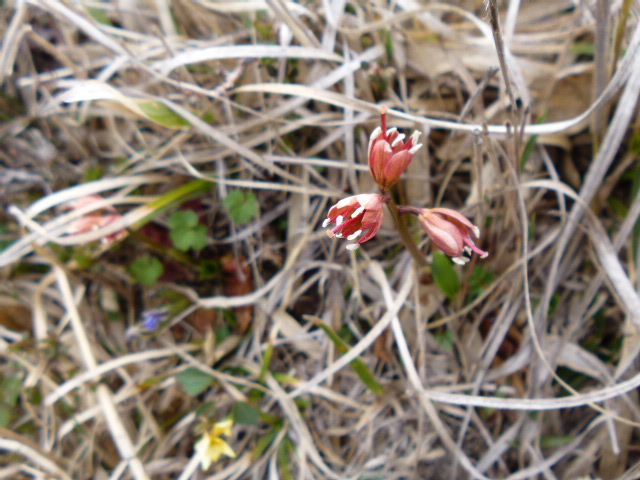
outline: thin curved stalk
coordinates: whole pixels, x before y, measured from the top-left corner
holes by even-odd
[[[406,218],[400,214],[398,207],[392,197],[387,204],[387,205],[393,216],[399,233],[403,243],[414,259],[418,267],[421,268],[428,267],[428,264],[424,255],[414,240],[409,230]]]

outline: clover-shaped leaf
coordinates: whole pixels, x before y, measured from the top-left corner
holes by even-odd
[[[251,222],[258,214],[258,201],[256,195],[252,192],[248,192],[240,190],[235,190],[230,192],[225,198],[223,202],[234,222],[241,224],[246,224]]]
[[[173,213],[168,220],[168,224],[170,229],[170,236],[175,247],[181,251],[185,251],[192,247],[195,250],[200,250],[208,245],[207,234],[207,227],[199,224],[199,218],[196,212],[192,210],[181,210]]]
[[[164,266],[156,257],[140,257],[131,264],[128,269],[133,278],[144,285],[149,286],[154,285],[162,275],[164,272]]]

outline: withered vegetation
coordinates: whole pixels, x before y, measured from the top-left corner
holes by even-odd
[[[41,0],[15,0],[1,9],[0,94],[0,474],[3,478],[132,479],[468,479],[630,479],[639,477],[640,298],[639,293],[640,138],[636,104],[640,91],[640,27],[636,0],[459,0],[444,3],[427,0],[190,0],[117,2]],[[418,268],[403,246],[389,214],[377,236],[352,253],[321,229],[329,207],[344,196],[375,191],[367,166],[367,143],[382,104],[389,108],[389,124],[405,131],[422,130],[424,144],[394,192],[400,204],[459,209],[482,229],[478,245],[491,254],[459,268],[438,254],[415,222],[410,224],[429,264]],[[206,425],[234,418],[229,444],[237,457],[223,457],[204,472],[194,446]]]

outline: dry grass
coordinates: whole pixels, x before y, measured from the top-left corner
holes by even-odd
[[[121,478],[310,479],[508,478],[512,479],[639,478],[640,297],[638,293],[639,133],[635,105],[640,92],[640,24],[635,0],[429,1],[255,0],[193,0],[118,2],[20,0],[2,10],[0,165],[1,228],[0,345],[0,476],[6,478],[114,479]],[[398,189],[403,204],[459,208],[483,228],[480,246],[492,255],[455,270],[461,288],[445,296],[429,271],[417,272],[389,217],[377,237],[352,254],[320,228],[329,206],[346,194],[375,191],[366,164],[367,142],[381,104],[388,105],[393,126],[427,131],[426,146],[415,158]],[[204,473],[193,447],[205,425],[231,416],[236,420],[229,442],[238,457],[223,458]],[[178,251],[167,234],[172,212],[194,209],[209,232],[205,249]],[[222,203],[233,192],[255,192],[259,212],[245,223]],[[160,280],[143,286],[129,266],[141,258],[156,258],[165,270]],[[117,213],[114,221],[86,233],[70,235],[70,224],[90,212]],[[168,308],[167,320],[152,332],[141,327],[143,311]],[[68,204],[95,193],[105,199],[70,211]],[[125,229],[128,237],[115,245],[96,241]],[[349,345],[344,356],[326,330],[336,332]],[[356,372],[369,368],[375,380],[364,383]],[[189,391],[189,381],[209,384],[202,392]],[[431,263],[433,248],[425,241],[421,246]]]

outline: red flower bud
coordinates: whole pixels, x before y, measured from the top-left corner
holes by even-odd
[[[479,239],[480,231],[478,227],[472,224],[468,219],[458,212],[454,210],[443,208],[436,208],[432,209],[420,209],[418,215],[420,221],[424,230],[428,233],[435,245],[439,248],[447,255],[451,256],[454,262],[463,265],[470,260],[462,254],[465,252],[471,254],[471,251],[475,252],[482,258],[486,258],[489,253],[482,250],[475,245],[473,238]]]
[[[341,238],[345,237],[350,241],[358,239],[355,243],[347,245],[347,250],[354,250],[358,248],[360,244],[365,242],[374,237],[380,228],[383,220],[383,196],[378,194],[362,194],[342,199],[329,210],[328,217],[323,223],[323,228],[325,228],[331,223],[337,224],[333,229],[327,230],[327,235],[331,238]]]
[[[422,144],[417,143],[421,132],[415,131],[408,140],[404,142],[405,134],[399,134],[396,128],[387,129],[386,122],[386,107],[380,110],[382,127],[378,127],[371,133],[368,150],[369,171],[381,190],[386,191],[397,182],[410,163],[415,153],[421,148]]]

